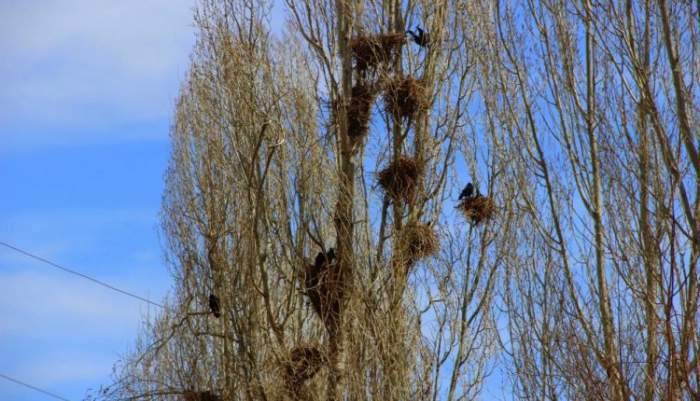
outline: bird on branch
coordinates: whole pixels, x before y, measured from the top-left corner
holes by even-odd
[[[209,306],[211,311],[217,319],[221,316],[220,307],[220,302],[217,296],[213,294],[210,294],[209,299]]]
[[[320,252],[318,253],[315,259],[315,263],[314,264],[317,269],[321,269],[325,265],[334,263],[337,259],[336,253],[334,248],[329,248],[328,253]]]
[[[418,44],[421,47],[427,48],[430,44],[430,37],[429,33],[424,32],[424,30],[418,25],[416,29],[417,33],[415,33],[410,29],[406,31],[411,37],[414,43]]]
[[[466,186],[460,194],[459,196],[459,200],[461,201],[465,200],[474,196],[475,189],[474,185],[470,182]],[[476,191],[478,195],[478,188]]]

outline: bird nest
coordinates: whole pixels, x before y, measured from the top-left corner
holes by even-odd
[[[379,172],[378,177],[378,182],[388,195],[395,199],[402,199],[406,200],[410,199],[414,192],[419,179],[423,175],[425,164],[418,160],[407,157],[402,157],[389,164],[386,168]]]
[[[298,391],[303,384],[314,377],[327,361],[326,355],[319,348],[308,346],[298,346],[291,350],[287,360],[283,363],[285,385],[286,389],[292,392]]]
[[[328,330],[335,328],[339,317],[342,292],[340,280],[340,269],[337,260],[327,258],[323,253],[319,253],[314,264],[308,264],[304,272],[305,293],[307,296],[312,307],[325,324]]]
[[[477,196],[464,199],[457,207],[466,218],[471,221],[473,225],[476,225],[483,221],[489,220],[492,217],[496,210],[495,202],[491,198],[484,196]]]
[[[393,78],[386,81],[384,89],[385,93],[384,98],[386,109],[394,118],[398,119],[403,118],[412,119],[420,112],[428,109],[429,105],[426,93],[421,81],[412,77],[405,77],[403,78]]]
[[[350,106],[347,111],[347,116],[348,134],[350,138],[356,141],[361,139],[368,133],[371,116],[371,109],[375,96],[367,85],[359,81],[352,89],[352,94]]]
[[[183,394],[184,401],[219,401],[222,399],[218,395],[209,390],[205,391],[186,390]]]
[[[376,34],[378,35],[358,36],[352,38],[350,43],[356,71],[360,73],[364,72],[369,69],[376,69],[382,63],[386,63],[391,61],[395,53],[400,50],[400,46],[406,42],[405,35],[401,34]]]
[[[401,255],[406,261],[411,263],[434,254],[439,250],[439,239],[437,234],[431,226],[427,225],[416,225],[405,227],[397,233],[397,248]]]

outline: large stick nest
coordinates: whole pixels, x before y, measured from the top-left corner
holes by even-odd
[[[375,95],[368,86],[361,82],[357,82],[352,89],[352,93],[350,106],[347,112],[348,135],[354,140],[362,139],[368,133],[371,116],[371,110]]]
[[[352,38],[350,43],[356,71],[361,73],[369,69],[375,69],[382,63],[387,63],[392,61],[394,54],[400,51],[400,46],[407,42],[404,34],[378,34],[377,35],[359,36]]]
[[[308,380],[312,379],[324,365],[327,360],[326,356],[319,348],[308,346],[299,346],[292,349],[289,355],[289,359],[284,362],[284,373],[285,385],[288,391],[295,392]]]
[[[219,396],[211,391],[202,391],[186,390],[183,394],[184,401],[220,401],[221,399]]]
[[[304,272],[305,293],[308,297],[311,305],[314,310],[324,323],[330,332],[335,328],[338,321],[340,310],[340,302],[342,295],[342,290],[340,280],[340,267],[336,259],[329,259],[325,253],[319,253],[314,264],[308,264]]]
[[[421,81],[411,77],[397,78],[387,80],[384,87],[385,94],[384,98],[386,109],[396,119],[405,118],[412,119],[420,112],[428,109],[429,105],[426,93]]]
[[[412,197],[419,179],[421,178],[424,173],[425,163],[409,157],[402,157],[389,164],[386,168],[379,172],[378,177],[378,182],[388,195],[395,199],[401,199],[408,200]]]
[[[476,225],[483,221],[487,221],[492,217],[496,210],[495,202],[490,197],[479,195],[477,196],[464,199],[457,207],[464,216],[474,225]]]
[[[406,262],[412,263],[416,261],[430,256],[436,253],[439,249],[439,238],[435,230],[430,225],[414,225],[405,227],[397,233],[397,249]]]

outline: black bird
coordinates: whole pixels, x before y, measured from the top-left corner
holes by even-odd
[[[333,263],[337,258],[334,248],[330,248],[327,253],[321,252],[318,253],[315,259],[315,264],[314,264],[317,269],[321,269],[324,265]]]
[[[220,304],[219,300],[217,296],[213,294],[210,294],[209,299],[209,306],[211,311],[217,319],[221,316],[220,309]]]
[[[326,262],[326,254],[325,256],[324,252],[319,252],[316,257],[314,265],[316,269],[321,269],[324,265]]]
[[[429,34],[424,32],[425,31],[419,27],[421,26],[417,26],[416,31],[419,33],[415,33],[411,30],[407,30],[406,32],[411,35],[413,41],[417,44],[422,47],[428,47],[430,43],[430,38]]]
[[[468,183],[459,196],[459,200],[461,201],[470,198],[474,195],[474,186],[472,183]],[[477,192],[478,194],[478,189]]]

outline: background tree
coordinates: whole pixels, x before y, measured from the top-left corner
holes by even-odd
[[[697,4],[659,1],[568,2],[533,1],[480,3],[490,17],[484,22],[485,54],[477,60],[483,78],[480,83],[488,118],[484,126],[492,139],[494,155],[509,158],[502,189],[513,202],[505,205],[519,215],[518,227],[510,231],[518,246],[510,250],[503,302],[508,310],[508,331],[500,332],[517,396],[524,398],[553,399],[693,399],[698,395],[697,333],[698,223],[698,136],[689,129],[698,122],[696,50],[698,33]]]

